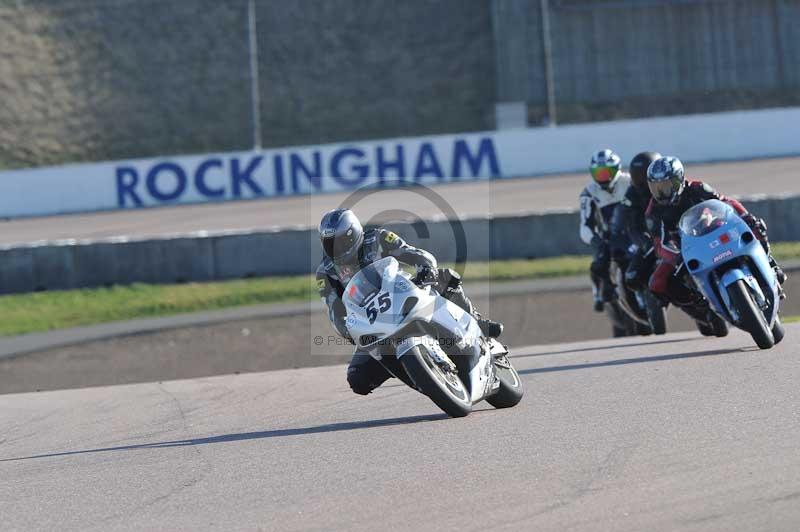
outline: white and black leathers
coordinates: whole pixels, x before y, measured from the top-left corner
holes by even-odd
[[[580,205],[580,237],[585,244],[591,244],[595,237],[603,240],[607,239],[614,213],[618,205],[623,201],[628,190],[631,185],[631,179],[628,173],[620,171],[608,191],[594,181],[590,182],[582,191],[579,197]]]

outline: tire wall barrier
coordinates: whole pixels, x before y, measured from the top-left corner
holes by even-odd
[[[0,293],[7,294],[136,283],[176,283],[313,273],[321,258],[317,232],[311,228],[291,230],[241,232],[142,240],[63,241],[0,248]],[[537,258],[589,253],[589,248],[580,241],[578,234],[578,213],[572,211],[489,218],[476,218],[456,222],[442,221],[390,224],[390,228],[411,243],[430,251],[443,263],[457,260],[482,261],[492,259]],[[767,221],[771,241],[800,241],[800,196],[749,199],[744,202],[748,209]]]

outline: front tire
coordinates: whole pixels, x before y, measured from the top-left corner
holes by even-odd
[[[495,408],[509,408],[518,404],[522,398],[524,394],[522,387],[522,383],[518,373],[508,359],[507,355],[494,358],[495,373],[500,382],[500,389],[493,395],[486,398],[486,401]]]
[[[470,394],[456,372],[442,369],[434,360],[425,346],[415,346],[400,358],[401,363],[418,390],[429,397],[436,405],[451,417],[465,417],[471,412],[472,406]]]
[[[754,302],[747,286],[743,280],[738,280],[737,282],[727,287],[728,293],[733,307],[739,315],[739,321],[738,326],[750,333],[753,339],[760,349],[768,349],[774,346],[775,340],[763,314]]]

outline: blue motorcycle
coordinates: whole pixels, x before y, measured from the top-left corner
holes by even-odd
[[[685,212],[679,223],[681,253],[684,263],[696,286],[708,301],[713,311],[731,324],[749,333],[760,349],[769,349],[783,339],[784,331],[779,318],[780,291],[776,275],[762,246],[745,222],[740,218],[732,207],[718,200],[708,200],[693,207]]]

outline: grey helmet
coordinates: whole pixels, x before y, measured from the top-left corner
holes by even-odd
[[[616,153],[609,149],[604,149],[594,154],[591,160],[590,167],[591,176],[598,185],[605,190],[612,190],[618,178],[619,172],[621,168],[621,159]]]
[[[685,171],[681,162],[678,158],[670,156],[666,156],[658,159],[651,163],[647,171],[647,176],[648,186],[655,201],[660,204],[671,205],[677,204],[680,197],[685,187]]]
[[[364,230],[359,220],[351,210],[339,208],[328,212],[323,217],[319,226],[319,233],[324,254],[337,264],[351,264],[357,259],[359,250],[364,240]]]

